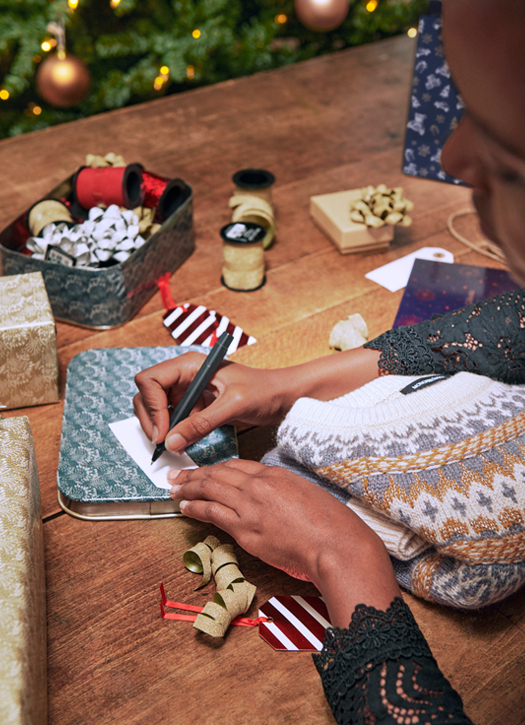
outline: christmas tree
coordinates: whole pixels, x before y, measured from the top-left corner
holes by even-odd
[[[398,34],[416,26],[418,15],[427,9],[428,0],[351,0],[348,15],[339,27],[327,33],[316,32],[303,26],[295,13],[293,0],[111,0],[0,0],[0,138],[19,134],[192,88],[281,66],[328,52]],[[54,107],[39,95],[35,78],[37,70],[56,49],[56,40],[47,28],[53,22],[65,25],[67,52],[85,62],[91,76],[91,85],[86,97],[74,107],[65,109]]]

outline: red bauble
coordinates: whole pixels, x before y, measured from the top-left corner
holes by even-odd
[[[54,106],[61,108],[68,108],[76,105],[84,99],[89,89],[90,83],[90,74],[84,63],[74,56],[68,54],[61,58],[57,55],[48,56],[39,66],[36,77],[37,88],[44,99]]]
[[[349,0],[295,0],[295,11],[300,21],[309,29],[320,32],[327,32],[336,28],[343,22],[347,15],[349,10]]]

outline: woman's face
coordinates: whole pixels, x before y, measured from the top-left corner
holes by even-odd
[[[443,166],[447,172],[469,183],[473,188],[473,201],[479,215],[482,229],[486,236],[501,247],[507,259],[511,273],[518,282],[525,286],[525,2],[521,0],[444,0],[443,16],[445,51],[455,81],[466,105],[464,118],[445,146],[442,155]]]

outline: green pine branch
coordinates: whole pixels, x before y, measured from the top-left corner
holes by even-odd
[[[380,0],[375,12],[366,11],[366,0],[350,0],[349,16],[340,27],[329,33],[316,33],[303,27],[293,13],[293,0],[123,0],[112,9],[109,0],[80,0],[76,11],[71,11],[66,0],[0,0],[0,89],[9,94],[8,100],[0,100],[0,137],[10,136],[192,88],[277,67],[338,49],[368,42],[401,32],[416,24],[419,14],[427,9],[428,0]],[[50,37],[47,28],[49,21],[61,19],[66,23],[66,50],[84,61],[90,70],[92,82],[88,97],[73,109],[53,108],[39,96],[35,81],[36,69],[47,58],[41,47],[42,41]],[[161,86],[154,87],[162,65],[170,69]],[[280,24],[275,20],[278,13],[287,16],[286,23]],[[40,111],[37,116],[31,109],[36,105]],[[199,37],[191,35],[197,29]]]

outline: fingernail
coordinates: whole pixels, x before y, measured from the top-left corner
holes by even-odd
[[[167,477],[169,481],[173,481],[177,478],[180,473],[180,470],[176,469],[172,469],[168,472]]]
[[[175,485],[171,487],[170,492],[170,497],[173,499],[177,499],[177,496],[181,488],[181,486]]]
[[[152,439],[151,437],[152,442],[156,444],[158,439],[158,430],[156,426],[153,426],[152,431]]]
[[[179,502],[179,508],[182,514],[184,511],[188,502],[184,500]]]
[[[186,445],[186,442],[182,436],[178,434],[174,434],[166,438],[166,447],[168,451],[179,453],[183,453]]]

